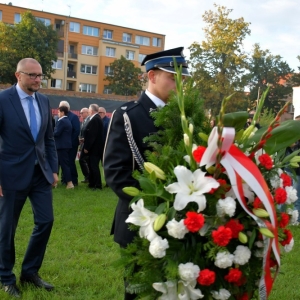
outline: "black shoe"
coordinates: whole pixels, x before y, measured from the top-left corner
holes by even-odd
[[[82,179],[81,183],[89,183],[89,180],[87,179],[83,180]]]
[[[20,280],[21,284],[31,284],[35,286],[35,287],[47,289],[45,290],[50,291],[54,289],[54,286],[44,281],[39,277],[38,273],[34,273],[36,274],[29,275],[23,276],[25,275],[21,275]]]
[[[8,294],[13,297],[18,298],[22,297],[21,296],[21,294],[19,290],[16,285],[17,284],[14,284],[10,285],[3,285],[3,290]]]

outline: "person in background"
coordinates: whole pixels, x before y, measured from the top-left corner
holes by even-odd
[[[79,144],[80,142],[79,149],[80,154],[79,161],[79,162],[83,176],[84,176],[84,180],[80,181],[83,183],[88,183],[89,177],[88,157],[88,155],[84,153],[83,149],[84,141],[84,132],[88,123],[90,119],[89,113],[89,109],[87,108],[82,108],[80,112],[81,116],[83,121],[82,121],[79,139]]]
[[[72,180],[69,161],[69,152],[72,147],[71,134],[72,130],[72,126],[70,121],[67,116],[68,114],[68,108],[65,106],[60,106],[58,110],[58,116],[59,118],[55,127],[54,133],[55,143],[57,151],[58,157],[58,161],[64,175],[64,179],[67,184],[66,189],[73,189],[74,187]]]
[[[99,114],[102,120],[103,124],[103,142],[105,143],[107,135],[109,125],[110,121],[110,118],[106,116],[106,111],[104,107],[99,107]]]
[[[70,110],[70,106],[68,102],[64,100],[60,102],[59,107],[64,106],[68,107],[68,117],[72,125],[72,147],[70,152],[69,150],[69,156],[70,168],[72,179],[73,185],[76,186],[78,185],[78,175],[76,165],[75,163],[77,155],[79,143],[80,126],[80,122],[78,116],[72,112]],[[62,183],[66,185],[66,183],[63,177],[62,178]]]
[[[34,223],[33,231],[22,263],[20,281],[21,285],[28,284],[51,291],[54,287],[42,279],[39,274],[52,228],[54,219],[52,201],[52,188],[58,182],[58,163],[53,134],[51,112],[49,99],[38,91],[44,77],[40,63],[32,58],[25,58],[19,61],[15,74],[18,83],[0,93],[0,135],[2,139],[2,146],[0,158],[0,276],[2,287],[6,293],[13,297],[19,298],[21,294],[16,284],[16,277],[13,271],[15,260],[15,244],[14,239],[19,217],[28,196],[32,208]]]
[[[88,187],[94,190],[101,190],[102,186],[101,175],[99,166],[100,160],[103,154],[103,149],[104,145],[103,140],[103,124],[101,119],[98,113],[99,109],[98,104],[91,104],[89,107],[89,113],[90,119],[88,123],[84,132],[84,143],[83,150],[85,154],[89,156],[88,162],[89,172],[89,182]]]
[[[133,241],[136,232],[129,230],[126,220],[132,211],[129,205],[132,197],[124,193],[122,189],[125,187],[139,187],[138,181],[132,177],[132,172],[139,168],[132,153],[127,137],[124,124],[124,119],[129,119],[131,124],[133,138],[141,155],[145,159],[144,155],[145,151],[150,149],[143,139],[150,134],[157,133],[158,129],[154,124],[154,120],[149,113],[160,106],[165,106],[168,101],[170,94],[176,90],[176,86],[174,78],[175,71],[173,61],[174,57],[178,65],[182,65],[182,75],[189,76],[186,60],[183,55],[183,47],[173,49],[163,51],[148,55],[143,60],[142,65],[145,65],[148,79],[148,89],[143,93],[138,101],[129,102],[114,111],[111,118],[108,134],[106,141],[103,161],[106,181],[119,198],[115,213],[111,232],[114,236],[114,241],[124,248]],[[125,292],[124,300],[136,299],[136,295]]]

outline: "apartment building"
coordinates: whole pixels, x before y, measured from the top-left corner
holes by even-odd
[[[58,32],[60,39],[57,51],[57,61],[52,64],[56,72],[52,74],[52,78],[43,83],[44,87],[50,89],[58,89],[79,92],[106,94],[112,93],[108,88],[108,83],[103,80],[110,71],[110,65],[114,60],[119,59],[122,55],[139,67],[144,71],[144,67],[139,66],[142,60],[148,54],[164,50],[165,40],[165,35],[104,23],[51,13],[19,7],[8,4],[0,4],[0,21],[10,24],[15,24],[21,21],[21,17],[22,13],[29,11],[38,19],[42,21],[47,25],[51,25]]]

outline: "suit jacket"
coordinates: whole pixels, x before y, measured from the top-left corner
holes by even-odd
[[[72,134],[72,126],[70,120],[66,117],[63,118],[59,120],[58,119],[54,132],[54,134],[56,149],[71,149],[72,147],[71,132]]]
[[[105,143],[107,135],[109,124],[110,122],[110,118],[106,116],[103,119],[102,117],[103,127],[103,139],[104,143]]]
[[[88,123],[89,123],[90,117],[89,115],[82,123],[81,126],[80,133],[80,137],[83,137],[84,136],[84,132]]]
[[[107,183],[117,195],[119,199],[116,209],[111,233],[114,234],[114,240],[124,247],[131,242],[135,234],[134,232],[128,230],[128,225],[125,221],[131,211],[129,204],[132,197],[122,192],[122,188],[131,186],[139,187],[138,182],[132,176],[132,171],[138,168],[132,153],[127,138],[124,127],[124,120],[123,115],[125,111],[128,114],[131,124],[134,139],[143,157],[146,149],[150,149],[143,139],[150,134],[157,132],[159,128],[155,127],[153,118],[150,116],[150,112],[157,107],[144,92],[138,101],[129,102],[115,110],[112,115],[109,127],[108,134],[104,151],[104,156],[103,160],[105,177]]]
[[[89,150],[88,151],[88,155],[91,156],[98,156],[102,157],[104,145],[103,140],[103,124],[101,118],[98,114],[97,114],[92,117],[88,123],[84,132],[84,144],[83,149]]]
[[[68,113],[68,118],[70,121],[72,125],[72,148],[74,148],[78,147],[79,143],[79,139],[80,129],[80,123],[79,119],[77,115],[70,111]]]
[[[41,117],[41,125],[36,142],[33,138],[15,85],[1,92],[0,93],[0,134],[2,138],[2,147],[0,155],[0,177],[2,188],[9,190],[22,190],[28,187],[31,182],[36,160],[37,159],[43,173],[50,184],[53,184],[53,173],[58,173],[58,164],[56,150],[53,135],[51,111],[48,97],[36,92],[35,95],[39,108]]]

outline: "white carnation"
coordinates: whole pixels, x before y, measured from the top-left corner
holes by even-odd
[[[249,260],[251,256],[251,252],[249,248],[245,246],[239,245],[236,249],[234,253],[233,252],[234,256],[233,262],[236,264],[242,265],[246,264]]]
[[[296,225],[298,224],[298,220],[299,214],[298,210],[293,210],[290,208],[288,208],[287,211],[287,213],[291,216],[290,219],[289,223],[292,225]]]
[[[218,267],[222,269],[224,269],[228,267],[232,266],[234,257],[234,255],[229,253],[230,252],[226,252],[222,251],[224,252],[218,252],[216,257],[215,262],[214,264]]]
[[[167,223],[166,226],[168,230],[168,234],[173,237],[178,239],[182,239],[184,238],[185,234],[189,232],[185,225],[184,226],[184,221],[183,219],[179,221],[179,222],[174,219],[173,219]]]
[[[229,299],[229,298],[231,295],[229,291],[223,288],[222,288],[218,291],[212,291],[211,293],[213,298],[219,300],[225,300]]]
[[[294,243],[294,239],[292,238],[289,244],[284,246],[284,250],[285,252],[289,252],[293,249]]]
[[[199,266],[195,265],[194,264],[189,262],[190,263],[181,264],[178,266],[178,270],[180,278],[184,281],[188,283],[190,283],[194,281],[198,278],[200,270]]]
[[[287,197],[286,204],[291,204],[295,202],[298,198],[297,194],[297,190],[295,189],[291,186],[287,186],[286,188],[285,186],[285,189],[287,193]]]
[[[152,256],[156,258],[161,258],[165,256],[166,254],[166,249],[170,247],[169,246],[167,239],[163,239],[159,236],[158,236],[152,240],[149,247],[149,251]]]
[[[231,217],[234,215],[236,208],[236,204],[235,200],[231,197],[225,197],[227,198],[218,200],[216,207],[217,209],[217,213],[219,217],[223,217],[223,216],[227,215]]]

